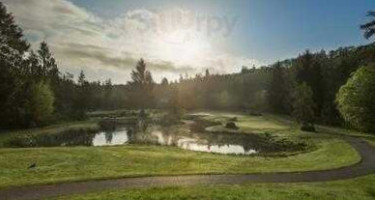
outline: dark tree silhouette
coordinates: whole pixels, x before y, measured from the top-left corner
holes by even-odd
[[[295,99],[293,105],[293,115],[302,126],[301,125],[301,130],[308,131],[315,131],[314,124],[314,117],[315,119],[314,110],[314,102],[312,98],[313,97],[313,93],[311,89],[306,83],[303,83],[298,85],[295,89],[295,93],[294,95]]]
[[[367,40],[368,39],[375,35],[375,11],[368,11],[367,17],[368,16],[374,18],[370,21],[360,26],[361,29],[364,30],[364,36]]]
[[[167,78],[163,78],[161,82],[162,87],[163,86],[167,86],[169,83],[168,79]]]
[[[38,56],[39,54],[41,66],[43,70],[46,74],[43,75],[47,78],[45,79],[52,79],[49,81],[52,81],[54,85],[54,87],[57,83],[59,76],[59,72],[55,59],[52,55],[52,53],[51,53],[47,43],[46,42],[42,42],[38,51]]]
[[[149,107],[153,105],[152,91],[154,83],[151,73],[146,69],[146,64],[144,60],[140,59],[137,64],[135,70],[132,71],[131,75],[132,81],[128,82],[129,85],[132,91],[132,99],[136,106],[143,109],[147,107]]]
[[[268,89],[267,98],[270,108],[271,111],[277,113],[286,114],[288,113],[288,109],[287,107],[289,103],[288,100],[288,89],[287,85],[286,74],[287,70],[282,67],[280,62],[277,62],[272,68],[272,73],[270,83],[267,89]]]

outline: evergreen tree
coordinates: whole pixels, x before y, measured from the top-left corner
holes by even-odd
[[[23,104],[27,99],[16,99],[24,93],[23,89],[25,82],[23,78],[22,67],[26,65],[23,57],[25,53],[29,49],[29,45],[23,37],[23,31],[15,24],[13,16],[7,12],[6,8],[1,1],[0,4],[0,111],[0,126],[5,127],[15,125],[22,118],[24,109]]]
[[[80,87],[84,87],[87,82],[86,82],[85,78],[86,78],[84,73],[82,69],[80,72],[80,74],[78,78],[78,84]]]
[[[85,75],[82,69],[78,78],[78,85],[75,87],[77,88],[76,90],[78,93],[75,98],[75,102],[74,105],[75,105],[74,117],[78,119],[84,119],[88,116],[86,116],[86,112],[88,111],[91,99],[90,100],[89,91],[89,85],[88,81],[85,80]]]
[[[313,93],[311,89],[306,83],[302,83],[297,86],[295,90],[293,108],[293,114],[297,121],[302,124],[301,130],[308,131],[315,131],[314,124],[315,119],[314,112],[314,102],[312,98],[313,97]]]
[[[375,19],[372,19],[372,20],[360,26],[361,29],[364,30],[364,36],[367,40],[368,39],[375,35]],[[375,11],[368,11],[368,16],[374,18],[375,18]]]
[[[210,73],[208,69],[206,69],[205,73],[205,77],[209,77],[210,75]]]
[[[163,86],[167,86],[169,83],[167,78],[163,78],[161,82],[162,87]]]
[[[114,109],[113,105],[110,100],[112,99],[113,89],[113,87],[111,79],[107,79],[105,82],[104,87],[104,98],[103,96],[104,103],[104,107],[107,109]]]
[[[132,79],[132,81],[128,82],[132,90],[132,93],[134,102],[137,102],[137,106],[143,109],[147,107],[152,106],[153,102],[152,91],[154,84],[154,82],[151,73],[147,70],[146,69],[146,64],[144,60],[140,59],[136,65],[136,69],[132,71],[131,75]]]
[[[272,73],[270,83],[268,87],[268,91],[267,100],[270,106],[271,111],[276,113],[287,114],[288,110],[288,94],[289,94],[286,77],[286,70],[282,67],[280,62],[277,62],[272,68]]]
[[[43,70],[45,78],[48,79],[53,83],[56,88],[57,86],[57,82],[59,78],[59,72],[55,59],[50,51],[50,50],[46,42],[42,42],[38,51],[39,59],[40,57],[41,66]]]
[[[2,4],[4,3],[0,2],[0,47],[1,55],[0,59],[6,59],[11,62],[11,63],[16,64],[13,59],[16,57],[24,56],[22,55],[29,49],[29,45],[23,37],[23,32],[20,27],[17,26],[14,21],[14,17],[9,12],[8,14],[6,7]]]
[[[322,72],[322,64],[325,54],[325,53],[315,55],[307,51],[304,54],[297,58],[295,65],[295,77],[298,84],[306,83],[312,90],[313,94],[313,100],[315,104],[314,112],[316,116],[320,116],[323,105],[324,95],[324,89],[322,83],[323,79]],[[323,59],[321,62],[319,58]]]

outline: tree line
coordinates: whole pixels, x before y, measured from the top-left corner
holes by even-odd
[[[203,74],[197,74],[193,77],[180,77],[179,81],[169,82],[165,77],[160,83],[155,83],[145,61],[140,59],[131,74],[131,81],[124,85],[113,85],[110,79],[103,82],[95,81],[87,81],[83,70],[76,81],[71,73],[62,74],[46,42],[42,42],[38,50],[34,52],[24,37],[21,28],[14,23],[14,18],[0,1],[0,110],[0,128],[23,128],[41,126],[63,120],[78,120],[86,118],[86,112],[96,110],[108,110],[124,108],[135,109],[157,108],[170,110],[176,113],[180,110],[208,109],[245,111],[251,114],[258,114],[266,112],[294,116],[303,126],[307,130],[313,130],[313,123],[319,123],[333,125],[348,125],[366,131],[373,130],[370,125],[364,126],[363,123],[371,124],[375,111],[372,102],[373,88],[375,77],[371,77],[373,70],[372,64],[375,60],[375,44],[371,44],[357,47],[347,47],[327,52],[323,50],[315,53],[306,51],[297,57],[277,62],[271,65],[258,68],[251,68],[243,67],[240,73],[228,74],[211,74],[208,70]],[[374,22],[370,22],[361,26],[368,38],[375,34]],[[358,87],[358,80],[362,81],[363,87]],[[360,114],[352,111],[363,109]],[[363,94],[358,96],[352,94]]]
[[[75,82],[73,75],[69,73],[64,74],[59,71],[56,61],[46,42],[42,42],[36,51],[31,50],[29,44],[25,38],[22,30],[14,21],[14,17],[9,13],[4,5],[0,1],[0,111],[0,126],[2,129],[13,128],[24,128],[41,126],[63,120],[71,120],[84,119],[86,111],[97,109],[113,109],[119,106],[124,101],[124,95],[114,95],[122,93],[122,86],[113,86],[110,79],[102,83],[98,82],[90,82],[86,80],[83,71]],[[107,98],[112,100],[107,102]]]

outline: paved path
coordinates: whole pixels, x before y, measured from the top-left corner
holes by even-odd
[[[329,181],[334,180],[347,179],[365,175],[375,173],[375,149],[366,142],[358,138],[346,137],[345,139],[359,152],[362,158],[361,162],[354,165],[337,169],[318,171],[302,172],[280,173],[249,174],[227,175],[200,175],[178,176],[164,176],[154,177],[132,178],[115,179],[107,180],[98,180],[73,183],[65,183],[53,185],[32,186],[11,188],[0,191],[0,199],[18,200],[39,199],[63,195],[80,194],[108,189],[136,188],[155,186],[178,186],[204,184],[231,184],[254,183],[261,183],[300,182],[306,182]]]

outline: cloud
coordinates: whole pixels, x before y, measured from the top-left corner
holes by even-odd
[[[157,81],[165,76],[169,78],[178,78],[179,74],[190,74],[199,73],[208,67],[215,73],[225,73],[239,71],[242,65],[260,65],[259,61],[242,57],[238,57],[225,53],[225,50],[215,48],[215,39],[212,35],[208,36],[196,28],[195,16],[191,12],[179,9],[171,11],[158,11],[143,9],[127,11],[122,15],[112,19],[103,19],[93,13],[66,0],[3,0],[9,11],[13,13],[17,22],[24,30],[33,47],[36,48],[42,40],[48,42],[62,70],[77,72],[82,69],[87,73],[89,78],[103,80],[111,77],[115,83],[125,83],[130,77],[126,74],[130,72],[140,58],[144,58],[148,64],[148,68],[152,71]],[[176,23],[175,18],[184,18],[184,23]]]

